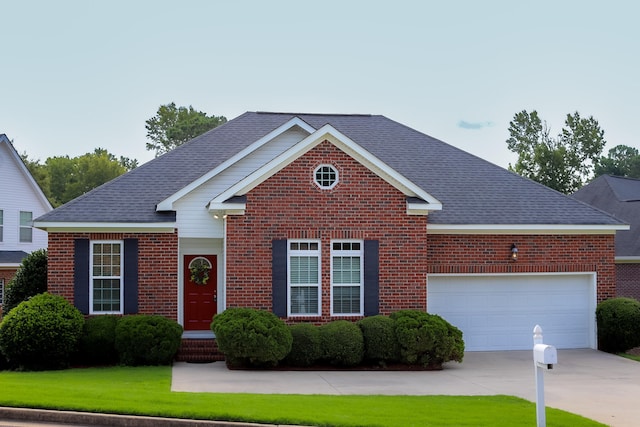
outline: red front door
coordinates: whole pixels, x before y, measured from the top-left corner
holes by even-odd
[[[184,255],[184,330],[210,330],[210,326],[213,317],[217,312],[217,260],[215,255]]]

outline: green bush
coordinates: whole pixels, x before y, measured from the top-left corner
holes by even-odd
[[[293,339],[290,330],[283,321],[274,314],[270,312],[248,308],[229,308],[215,316],[211,325],[211,330],[215,333],[218,347],[224,354],[228,365],[234,367],[274,367],[287,356],[291,349]]]
[[[133,315],[125,316],[118,320],[115,330],[115,347],[118,354],[120,363],[130,366],[149,365],[166,365],[171,364],[180,346],[183,329],[177,322],[159,315]]]
[[[9,282],[6,286],[3,305],[3,313],[6,314],[12,309],[22,302],[33,296],[43,293],[47,291],[47,252],[44,248],[33,252],[23,259],[22,263],[16,274]]]
[[[598,332],[598,343],[600,350],[613,353],[623,352],[635,347],[640,346],[640,302],[634,299],[628,298],[612,298],[599,303],[596,309],[596,316]]]
[[[356,323],[344,320],[337,320],[319,327],[323,352],[323,359],[332,365],[349,367],[358,365],[363,360],[364,350],[364,342],[362,332]]]
[[[82,333],[84,319],[81,313],[61,296],[44,293],[35,296],[21,303],[7,314],[0,325],[0,349],[8,361],[11,367],[26,370],[60,369],[68,366],[72,354],[76,351],[78,341]]]
[[[362,332],[364,340],[364,359],[370,362],[381,364],[398,361],[400,358],[400,349],[395,330],[395,321],[387,316],[378,315],[367,317],[357,322]]]
[[[79,342],[79,353],[77,357],[77,362],[88,365],[112,365],[118,363],[118,353],[115,346],[116,330],[116,325],[121,316],[111,315],[101,315],[87,318],[84,323],[83,332]]]
[[[291,325],[289,328],[293,339],[291,350],[284,360],[285,364],[293,366],[308,367],[318,362],[322,355],[321,341],[319,328],[311,324],[305,323]]]
[[[449,361],[462,361],[464,354],[464,344],[461,331],[447,322],[439,316],[416,310],[402,310],[391,314],[391,318],[396,321],[396,336],[400,345],[401,362],[408,364],[418,364],[424,367],[441,367],[442,363]]]

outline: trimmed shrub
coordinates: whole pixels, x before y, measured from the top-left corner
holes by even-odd
[[[291,350],[293,338],[290,330],[283,321],[271,312],[247,308],[229,308],[214,317],[211,327],[216,336],[218,347],[224,354],[227,364],[232,367],[254,367],[259,368],[276,366],[280,361],[284,359]]]
[[[83,332],[79,342],[79,353],[77,357],[77,362],[89,365],[112,365],[118,363],[118,353],[115,346],[116,332],[116,325],[121,317],[114,315],[101,315],[87,318],[84,323]]]
[[[284,360],[285,364],[293,366],[306,367],[312,366],[319,361],[323,354],[321,344],[321,340],[319,328],[311,324],[305,323],[290,325],[289,327],[293,340],[291,350]]]
[[[3,305],[3,313],[8,314],[10,310],[14,308],[23,301],[25,301],[29,298],[47,291],[47,249],[41,249],[33,252],[23,259],[22,263],[15,275],[6,286]]]
[[[118,354],[120,363],[128,366],[151,365],[167,365],[172,363],[181,343],[183,328],[175,321],[159,315],[133,315],[125,316],[118,320],[115,330],[115,347]]]
[[[628,298],[613,298],[600,302],[596,309],[596,316],[598,332],[598,345],[600,350],[612,353],[617,353],[625,351],[635,347],[640,346],[640,302],[634,299]]]
[[[464,344],[461,331],[447,322],[439,316],[416,310],[402,310],[391,314],[391,318],[396,321],[396,334],[400,347],[401,362],[408,364],[417,364],[427,367],[438,368],[446,361],[462,361],[464,354]]]
[[[362,361],[364,353],[364,341],[362,332],[356,323],[344,320],[337,320],[319,327],[323,352],[323,359],[332,365],[349,367],[358,365]]]
[[[35,296],[21,303],[7,314],[0,325],[0,349],[7,359],[11,367],[26,370],[62,369],[69,365],[71,355],[76,351],[78,341],[82,333],[84,318],[80,312],[61,296],[44,293]]]
[[[400,358],[400,349],[395,330],[395,321],[388,316],[380,315],[367,317],[357,322],[362,332],[364,340],[364,359],[370,362],[381,364],[398,361]]]

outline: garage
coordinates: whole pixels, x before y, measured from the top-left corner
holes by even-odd
[[[531,349],[533,345],[532,330],[537,323],[542,327],[545,343],[561,348],[596,348],[595,332],[596,282],[595,273],[565,274],[438,275],[428,275],[427,312],[438,314],[463,331],[466,351],[520,350]]]

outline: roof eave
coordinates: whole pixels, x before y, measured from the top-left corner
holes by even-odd
[[[614,234],[618,231],[625,230],[629,230],[629,225],[623,224],[428,224],[427,229],[427,234],[522,234],[520,235],[530,234]]]
[[[58,222],[34,221],[34,227],[50,232],[123,232],[164,233],[173,233],[177,227],[175,222],[132,223],[120,222],[106,223],[108,222]]]

